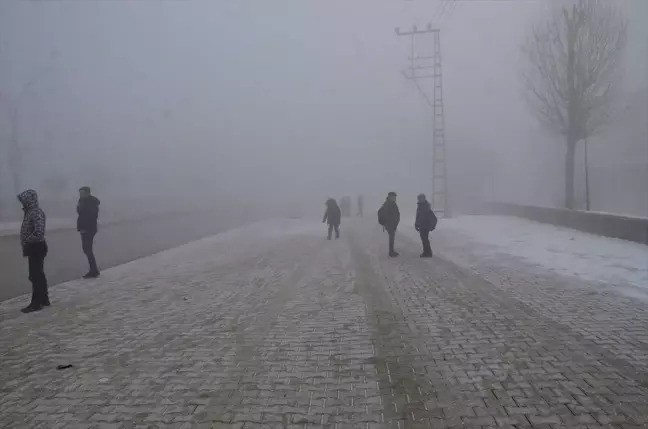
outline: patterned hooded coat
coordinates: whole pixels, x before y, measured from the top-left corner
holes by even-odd
[[[38,204],[38,197],[36,191],[30,189],[25,191],[18,195],[18,199],[23,206],[24,216],[20,233],[20,239],[23,249],[29,244],[45,242],[46,216]]]

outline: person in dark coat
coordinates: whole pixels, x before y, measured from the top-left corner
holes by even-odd
[[[36,191],[30,189],[23,192],[17,197],[23,207],[24,215],[20,232],[20,239],[23,256],[28,258],[29,278],[32,285],[32,295],[30,304],[21,310],[24,313],[29,313],[41,310],[44,307],[50,305],[47,279],[44,270],[44,261],[48,252],[48,248],[45,236],[46,226],[46,218],[45,214],[38,204],[38,196]]]
[[[326,211],[324,215],[323,222],[324,223],[328,222],[328,240],[332,240],[332,233],[334,229],[335,231],[337,240],[340,236],[339,228],[341,221],[341,212],[340,208],[334,198],[329,198],[326,202]]]
[[[389,235],[389,256],[392,257],[400,256],[394,249],[395,234],[400,220],[400,212],[396,200],[397,196],[395,192],[390,192],[387,197],[386,201],[378,211],[378,220],[380,225],[382,225]]]
[[[79,200],[77,206],[77,211],[78,215],[77,222],[77,231],[81,234],[82,249],[88,260],[89,266],[89,271],[83,278],[96,278],[100,275],[93,249],[93,245],[95,236],[98,231],[98,218],[100,201],[92,195],[90,187],[84,186],[79,189]]]
[[[432,257],[433,254],[431,248],[428,234],[436,228],[437,218],[432,209],[424,194],[420,194],[418,197],[417,209],[415,223],[415,228],[420,234],[423,249],[423,253],[419,256],[426,258]]]

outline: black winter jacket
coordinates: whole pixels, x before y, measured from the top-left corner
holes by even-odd
[[[341,222],[341,209],[337,204],[335,200],[328,200],[326,204],[327,208],[322,222],[326,222],[330,225],[335,225],[339,226]]]
[[[378,212],[378,219],[380,224],[384,227],[389,230],[395,230],[400,222],[400,212],[398,206],[395,202],[385,201],[385,202]]]
[[[415,224],[416,230],[424,230],[431,231],[436,228],[437,220],[436,216],[432,210],[429,201],[418,202]]]
[[[96,233],[98,229],[98,220],[100,200],[91,195],[84,198],[80,198],[78,202],[77,209],[78,216],[77,221],[77,231],[81,231],[91,233]]]

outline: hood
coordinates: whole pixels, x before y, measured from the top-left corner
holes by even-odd
[[[25,208],[30,209],[38,207],[38,196],[35,190],[30,189],[23,192],[17,196],[18,199]]]
[[[333,200],[332,198],[326,201],[326,205],[330,207],[334,207],[337,206],[337,203],[334,198]]]

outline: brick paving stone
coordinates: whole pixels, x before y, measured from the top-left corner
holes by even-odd
[[[582,333],[588,329],[602,329],[603,324],[587,325],[589,319],[579,316],[559,320],[559,312],[544,308],[554,297],[530,306],[523,283],[519,289],[490,282],[441,258],[420,260],[414,243],[404,242],[401,259],[388,259],[384,253],[386,238],[376,226],[361,222],[346,224],[341,241],[326,242],[320,225],[288,220],[260,224],[228,232],[107,271],[95,282],[70,282],[53,289],[53,307],[36,314],[21,315],[18,299],[0,303],[0,428],[144,429],[285,428],[511,428],[644,427],[648,422],[648,393],[639,359],[628,355],[640,348],[636,343],[626,354],[614,353],[626,344],[598,334],[594,339]],[[643,321],[640,307],[632,307],[638,325],[626,321],[614,329],[629,328],[627,338],[638,339]],[[606,307],[599,296],[599,319],[611,321],[620,304]],[[572,291],[555,300],[578,300],[581,296]],[[57,372],[56,365],[71,362],[73,368]],[[560,303],[562,309],[578,306],[578,302]]]
[[[539,311],[538,307],[520,297],[526,289],[512,284],[507,289],[492,283],[441,258],[421,260],[416,257],[419,244],[400,239],[401,257],[393,260],[385,256],[385,238],[374,228],[367,226],[355,230],[351,243],[358,266],[357,280],[367,300],[377,336],[377,358],[385,362],[381,376],[381,385],[389,386],[383,401],[392,404],[390,419],[395,423],[415,405],[408,421],[411,427],[426,427],[416,424],[416,418],[433,420],[433,427],[476,427],[494,425],[489,421],[476,419],[492,417],[499,426],[526,427],[573,427],[577,424],[615,425],[648,423],[648,408],[634,409],[633,404],[648,403],[646,373],[636,360],[616,355],[602,342],[591,341],[580,334],[588,318],[561,324],[555,313]],[[606,308],[605,297],[599,297],[597,309],[601,320],[614,319],[614,312],[622,311],[624,302],[621,298]],[[632,303],[631,312],[641,315],[633,322],[623,319],[633,333],[644,327],[648,307]],[[545,298],[540,308],[547,303],[561,298]],[[562,306],[577,306],[579,302],[566,302]],[[402,395],[408,397],[409,404],[403,404]],[[581,296],[570,290],[575,300]],[[473,406],[476,399],[485,403]]]
[[[560,275],[516,257],[489,248],[485,243],[440,231],[432,236],[439,255],[460,265],[465,269],[484,279],[544,317],[564,326],[582,338],[592,342],[631,366],[637,371],[644,374],[648,372],[648,307],[645,300],[635,298],[628,294],[636,288],[620,279],[613,284],[587,281],[574,276]],[[643,383],[648,384],[648,378],[644,378]]]

